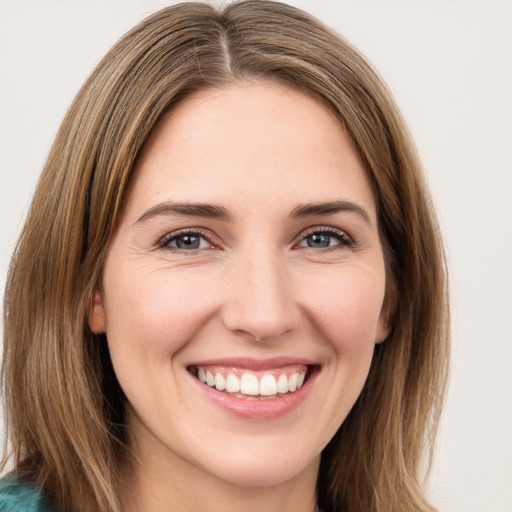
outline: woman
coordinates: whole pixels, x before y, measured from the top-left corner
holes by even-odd
[[[164,9],[139,24],[114,46],[81,89],[65,118],[49,156],[11,266],[6,290],[3,379],[7,429],[16,471],[2,482],[4,508],[32,500],[29,510],[272,510],[431,511],[420,486],[420,467],[425,446],[431,447],[446,381],[448,343],[446,283],[441,241],[416,154],[392,99],[376,73],[350,45],[302,11],[279,3],[249,0],[218,10],[204,4],[183,4]]]

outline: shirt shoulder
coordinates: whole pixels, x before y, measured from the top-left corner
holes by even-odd
[[[0,512],[51,512],[43,499],[39,490],[31,486],[17,482],[15,475],[10,475],[0,481]]]

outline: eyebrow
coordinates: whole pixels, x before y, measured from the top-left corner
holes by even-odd
[[[174,215],[190,217],[207,218],[225,220],[231,220],[232,216],[226,208],[220,205],[204,203],[189,202],[179,203],[171,201],[167,201],[158,204],[150,208],[139,217],[135,224],[144,223],[156,216],[165,215]],[[340,212],[349,212],[357,214],[367,224],[371,227],[372,223],[368,214],[365,210],[355,203],[341,200],[343,201],[336,201],[300,204],[292,210],[290,217],[295,218],[301,218],[331,215]]]
[[[232,217],[227,210],[222,206],[213,204],[197,203],[177,203],[170,201],[165,201],[167,202],[160,203],[150,208],[137,219],[136,223],[143,223],[156,216],[163,215],[168,215],[189,216],[201,218],[210,218],[217,219],[228,220]]]
[[[369,214],[361,207],[355,203],[341,200],[341,201],[322,202],[316,203],[300,204],[291,212],[291,217],[296,218],[301,218],[315,216],[325,216],[341,212],[349,212],[354,213],[360,217],[370,228],[372,224]]]

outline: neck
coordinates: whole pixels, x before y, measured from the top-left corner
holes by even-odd
[[[156,453],[140,445],[135,449],[131,449],[132,458],[124,464],[121,475],[121,499],[123,512],[166,512],[171,509],[176,512],[189,512],[201,510],[212,512],[262,512],[316,512],[316,482],[320,458],[316,458],[303,471],[292,478],[282,482],[253,485],[236,483],[223,480],[175,454],[165,452]]]

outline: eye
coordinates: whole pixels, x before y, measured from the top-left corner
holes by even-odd
[[[342,231],[332,228],[315,228],[315,229],[305,234],[302,239],[297,245],[299,247],[304,247],[318,249],[325,249],[338,246],[345,247],[349,247],[353,245],[352,241],[347,234]]]
[[[213,244],[201,232],[195,231],[183,231],[175,233],[171,233],[167,235],[159,242],[158,247],[174,249],[185,251],[190,251],[213,248]]]

